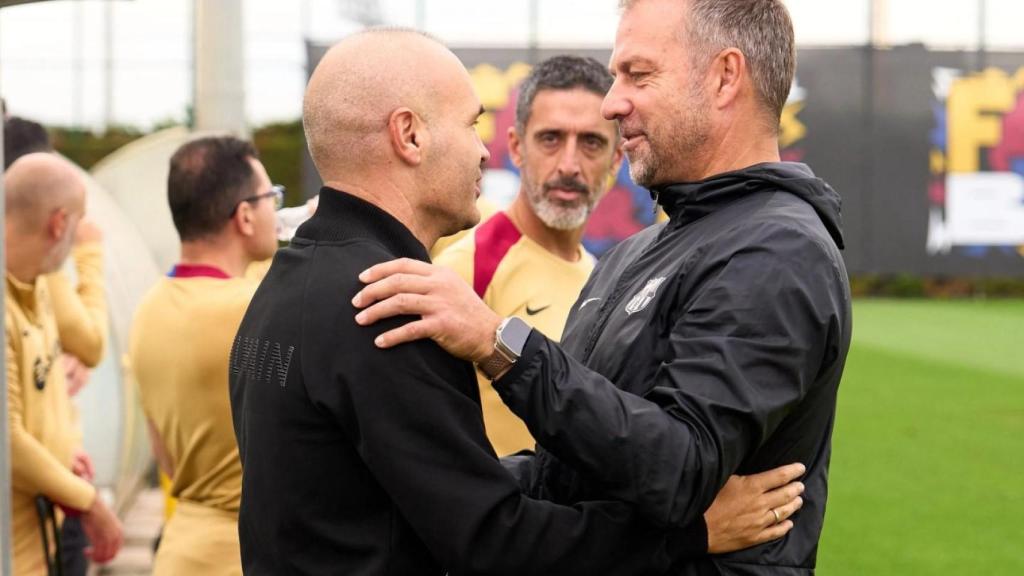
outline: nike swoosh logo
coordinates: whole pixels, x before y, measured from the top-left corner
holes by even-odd
[[[584,301],[583,301],[579,307],[579,310],[581,310],[590,303],[601,300],[601,298],[590,298]]]
[[[526,310],[527,315],[532,316],[537,314],[549,308],[550,308],[550,304],[539,308],[533,309],[527,304],[525,311]]]

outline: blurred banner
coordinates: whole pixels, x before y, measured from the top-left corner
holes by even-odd
[[[782,117],[780,138],[783,160],[806,162],[842,195],[847,265],[852,273],[1024,277],[1024,53],[985,53],[985,70],[976,70],[977,52],[937,52],[916,45],[887,49],[861,47],[800,49],[798,75]],[[468,68],[487,113],[480,123],[480,133],[492,153],[483,193],[499,206],[507,205],[518,189],[518,173],[509,160],[505,134],[513,122],[517,83],[529,72],[529,49],[459,48],[454,50]],[[631,181],[624,165],[615,184],[589,221],[584,243],[596,256],[654,221],[650,195]],[[541,50],[534,54],[538,60],[568,52],[607,62],[611,53],[604,50]],[[307,193],[317,190],[321,183],[308,157],[303,172]],[[312,70],[328,46],[307,44],[308,72]]]
[[[808,128],[805,160],[842,194],[844,225],[847,236],[846,260],[851,272],[1024,277],[1024,53],[986,53],[984,71],[976,70],[977,53],[928,51],[921,45],[886,50],[848,49],[800,51],[799,82],[806,92],[807,105],[799,117]]]

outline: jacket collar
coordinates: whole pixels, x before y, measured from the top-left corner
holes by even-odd
[[[839,248],[843,248],[844,244],[842,233],[841,198],[827,183],[814,175],[810,168],[803,164],[790,162],[770,162],[758,164],[741,169],[716,175],[701,181],[676,183],[651,188],[652,197],[663,207],[671,222],[670,226],[679,227],[699,219],[753,193],[771,191],[785,191],[798,197],[812,206]]]
[[[16,278],[9,272],[5,270],[6,286],[6,294],[34,323],[37,311],[36,307],[43,297],[40,293],[42,289],[41,284],[41,280],[42,276],[38,277],[35,282],[30,284],[22,282]]]
[[[380,242],[395,255],[430,262],[429,255],[425,248],[406,226],[389,213],[366,201],[348,193],[324,186],[320,191],[318,207],[314,215],[297,229],[295,238],[318,242],[338,242],[360,239],[369,239]]]
[[[716,175],[704,180],[693,182],[682,182],[655,187],[651,189],[652,196],[669,217],[674,226],[680,226],[696,220],[738,199],[750,191],[752,181],[744,177],[743,170]]]

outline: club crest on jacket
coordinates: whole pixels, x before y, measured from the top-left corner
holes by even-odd
[[[649,279],[645,285],[628,303],[625,308],[626,313],[629,315],[642,311],[648,306],[653,299],[659,287],[667,279],[664,277]]]

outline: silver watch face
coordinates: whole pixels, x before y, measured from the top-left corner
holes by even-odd
[[[523,350],[532,328],[518,317],[510,317],[500,330],[497,336],[497,343],[506,350],[503,350],[517,358],[522,355]]]

